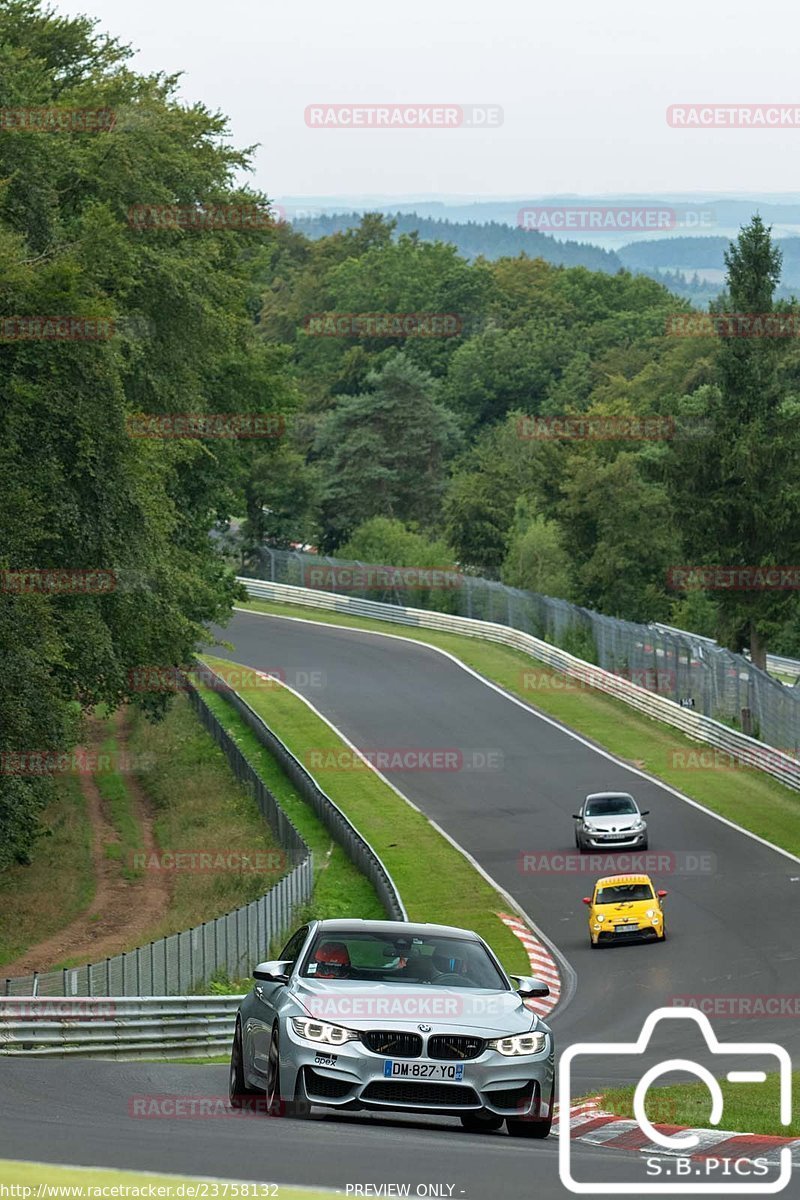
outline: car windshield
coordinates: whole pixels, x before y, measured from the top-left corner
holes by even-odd
[[[621,796],[594,798],[586,802],[586,816],[607,816],[634,814],[638,811],[631,797]]]
[[[323,931],[318,933],[304,961],[300,975],[307,979],[370,981],[402,985],[434,984],[450,987],[508,990],[508,986],[481,944],[471,940],[436,935],[408,936],[387,935],[378,931]]]
[[[637,883],[636,884],[616,885],[598,889],[595,899],[595,904],[599,905],[650,900],[654,899],[652,888],[649,884]]]

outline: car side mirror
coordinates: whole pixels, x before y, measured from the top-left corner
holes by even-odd
[[[583,903],[587,905],[591,905],[592,901],[590,897],[584,897],[583,899]]]
[[[668,891],[664,890],[658,890],[657,893],[658,898],[661,899],[665,898],[668,894]]]
[[[577,814],[573,813],[572,816],[573,819],[581,819],[581,818],[580,814]]]
[[[273,983],[288,983],[291,970],[293,964],[287,960],[270,960],[258,964],[253,971],[253,977],[257,980]]]
[[[645,816],[650,815],[650,810],[640,810],[640,816]]]
[[[525,977],[513,975],[510,977],[518,982],[518,986],[516,992],[523,998],[542,998],[550,995],[550,988],[545,982],[532,977]]]

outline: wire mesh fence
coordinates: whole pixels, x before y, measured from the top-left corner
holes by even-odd
[[[571,603],[455,571],[384,566],[266,547],[260,551],[260,566],[250,572],[255,578],[412,608],[422,608],[509,626],[555,645],[582,659],[793,755],[800,751],[800,687],[788,687],[753,665],[748,659],[689,632],[608,617]]]

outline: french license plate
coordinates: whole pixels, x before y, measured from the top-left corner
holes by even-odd
[[[456,1082],[464,1080],[464,1064],[431,1063],[389,1060],[384,1061],[383,1075],[387,1078],[403,1078],[444,1080]]]
[[[637,932],[639,928],[637,924],[629,924],[627,925],[619,925],[615,926],[615,933]]]

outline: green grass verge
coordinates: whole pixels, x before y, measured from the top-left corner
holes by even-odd
[[[286,870],[281,850],[255,801],[233,775],[225,757],[193,712],[186,696],[176,696],[163,721],[153,725],[141,714],[133,714],[128,741],[134,760],[148,765],[136,773],[138,781],[155,809],[154,832],[160,851],[185,856],[182,860],[190,868],[169,870],[172,890],[169,909],[163,922],[147,936],[153,939],[180,931],[249,903],[274,886]],[[224,867],[225,860],[238,864],[258,854],[268,866],[265,871]],[[211,855],[211,862],[223,863],[223,869],[206,869],[195,855]]]
[[[41,821],[47,833],[36,842],[30,866],[13,866],[0,873],[0,965],[14,961],[29,947],[52,935],[88,907],[94,897],[95,887],[91,853],[92,832],[79,777],[73,774],[63,774],[54,779],[54,798],[42,815]]]
[[[795,1072],[793,1078],[794,1101],[791,1126],[782,1126],[779,1122],[779,1075],[769,1075],[764,1083],[751,1084],[719,1082],[724,1100],[722,1126],[729,1131],[770,1136],[800,1137],[800,1072]],[[710,1127],[710,1095],[705,1084],[698,1082],[649,1089],[645,1103],[646,1114],[653,1123],[682,1125],[700,1128]],[[602,1108],[621,1117],[633,1117],[633,1087],[604,1090]]]
[[[113,1169],[65,1166],[11,1160],[0,1160],[0,1183],[8,1186],[27,1187],[32,1191],[12,1193],[23,1198],[36,1196],[39,1187],[44,1195],[45,1185],[65,1189],[61,1194],[72,1196],[76,1200],[95,1200],[99,1196],[135,1195],[135,1188],[144,1189],[138,1194],[147,1195],[150,1186],[161,1200],[186,1200],[187,1195],[198,1197],[214,1195],[214,1183],[202,1184],[208,1177],[169,1175]],[[325,1200],[335,1193],[330,1190],[315,1188],[302,1188],[280,1184],[274,1193],[278,1200]],[[255,1188],[259,1196],[268,1194],[266,1185],[249,1182],[246,1193],[242,1187],[240,1194],[253,1196]],[[218,1179],[219,1184],[231,1184],[237,1181]],[[195,1183],[195,1190],[189,1192],[187,1184]]]
[[[361,768],[354,770],[313,772],[320,786],[343,811],[380,856],[398,888],[412,920],[463,926],[477,930],[493,948],[508,970],[522,974],[530,970],[524,947],[496,915],[509,905],[456,849],[434,828],[427,817],[412,807],[370,769]],[[279,686],[267,689],[249,688],[245,699],[302,762],[309,749],[349,753],[340,737],[297,696]],[[228,661],[205,656],[212,667],[230,667]]]
[[[328,831],[293,786],[276,761],[235,711],[218,693],[202,687],[203,698],[234,740],[313,852],[315,869],[315,885],[312,900],[302,919],[357,916],[376,919],[385,918],[385,912],[373,887],[330,836]]]
[[[108,736],[101,744],[98,761],[98,769],[93,778],[102,798],[110,821],[119,837],[119,842],[105,843],[104,850],[108,857],[119,861],[122,875],[127,879],[138,878],[142,872],[134,864],[134,854],[143,848],[142,832],[125,778],[113,764],[120,762],[118,741],[114,736]]]
[[[416,629],[393,623],[289,605],[256,601],[243,605],[246,609],[395,634],[445,649],[467,665],[627,762],[666,782],[703,805],[791,853],[800,856],[800,794],[757,770],[717,764],[706,766],[698,765],[714,759],[713,750],[593,689],[578,687],[529,656],[503,646],[459,635]]]

